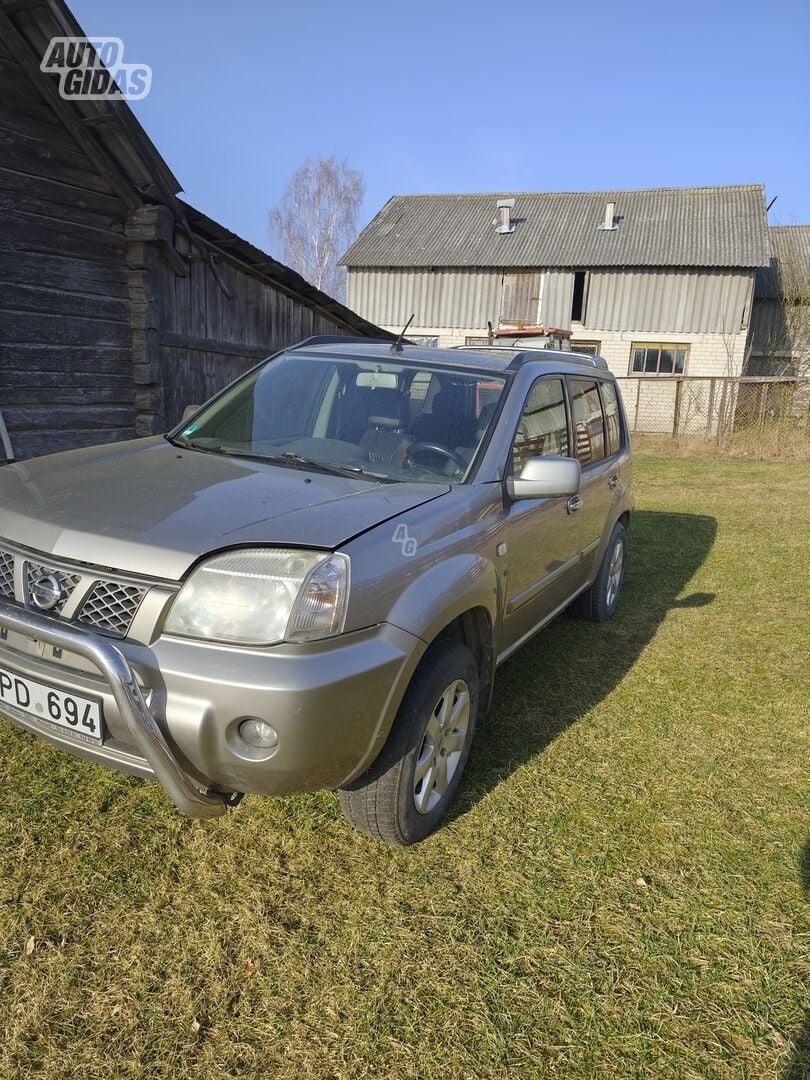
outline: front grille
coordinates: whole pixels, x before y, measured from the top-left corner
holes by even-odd
[[[59,613],[74,590],[81,580],[80,576],[61,570],[48,567],[29,561],[26,568],[29,595],[34,583],[43,576],[52,575],[58,579],[62,587],[62,597],[52,610]]]
[[[78,621],[125,636],[129,629],[146,590],[142,588],[109,581],[97,581],[84,603],[78,616]]]
[[[19,600],[34,609],[32,588],[41,577],[53,576],[59,581],[62,591],[61,600],[52,608],[47,610],[47,615],[67,617],[71,620],[122,637],[126,637],[143,600],[149,590],[149,584],[123,580],[112,580],[102,577],[103,569],[90,567],[66,567],[54,566],[49,557],[38,554],[32,557],[23,552],[0,549],[0,596]],[[15,568],[21,568],[25,587],[23,596],[15,596]]]
[[[0,595],[8,597],[13,599],[15,594],[14,583],[14,568],[15,564],[14,557],[11,553],[0,551]]]

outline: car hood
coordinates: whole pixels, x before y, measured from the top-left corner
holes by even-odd
[[[203,554],[235,546],[267,543],[333,549],[372,527],[451,490],[447,484],[383,484],[177,448],[159,437],[53,455],[0,468],[0,537],[58,558],[176,580]]]

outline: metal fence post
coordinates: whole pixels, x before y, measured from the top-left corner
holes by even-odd
[[[719,446],[721,442],[723,431],[723,426],[726,403],[727,391],[727,380],[723,378],[719,405],[718,408],[718,415],[716,437],[716,444]]]
[[[711,436],[712,421],[716,386],[716,379],[711,377],[709,389],[709,395],[707,409],[706,436],[707,438]]]
[[[679,378],[676,382],[675,391],[675,397],[673,421],[673,430],[672,432],[673,438],[677,438],[680,420],[683,380]]]

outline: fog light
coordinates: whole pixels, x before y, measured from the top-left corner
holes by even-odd
[[[261,720],[253,718],[249,718],[242,721],[239,726],[239,735],[245,743],[254,748],[261,749],[269,749],[275,747],[278,742],[278,735],[274,728],[269,724]]]

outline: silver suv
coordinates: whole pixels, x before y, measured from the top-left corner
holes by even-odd
[[[621,590],[632,502],[627,431],[617,384],[600,358],[518,349],[439,350],[343,338],[312,338],[266,361],[189,416],[169,435],[65,453],[0,468],[0,712],[11,721],[75,754],[161,783],[178,809],[196,818],[220,815],[247,793],[274,795],[323,788],[338,789],[344,814],[355,827],[383,841],[407,845],[431,833],[446,813],[465,766],[479,714],[490,708],[497,666],[564,609],[594,621],[612,616]]]

